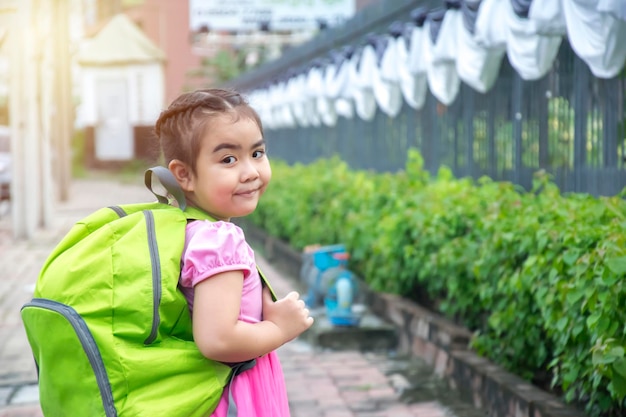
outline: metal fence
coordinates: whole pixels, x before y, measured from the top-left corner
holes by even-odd
[[[337,154],[353,168],[393,172],[404,168],[408,149],[415,148],[421,151],[427,169],[434,174],[441,165],[449,167],[457,177],[489,177],[498,181],[511,181],[527,189],[531,187],[533,174],[542,169],[551,174],[562,192],[582,192],[597,195],[617,195],[626,185],[626,135],[624,103],[626,88],[626,74],[610,79],[596,78],[568,44],[567,39],[563,39],[556,61],[547,75],[536,81],[524,81],[504,58],[496,84],[484,95],[462,83],[460,94],[450,106],[443,106],[429,93],[424,107],[418,111],[405,104],[398,116],[391,118],[379,110],[372,121],[340,118],[335,126],[278,129],[266,131],[271,156],[292,163],[305,163]],[[233,86],[246,90],[259,86],[307,59],[326,54],[338,46],[337,37],[354,40],[373,27],[382,28],[417,3],[408,1],[394,2],[395,9],[384,8],[385,0],[379,10],[361,16],[352,28],[314,40],[300,52],[289,54],[270,65],[233,82]]]

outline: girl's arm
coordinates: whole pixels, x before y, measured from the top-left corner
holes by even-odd
[[[267,318],[259,323],[249,323],[238,320],[243,286],[243,273],[239,271],[230,271],[216,275],[197,284],[194,291],[193,326],[194,340],[203,355],[210,359],[225,362],[241,362],[267,354],[296,337],[313,324],[313,320],[296,293],[292,293],[272,304],[269,312],[273,322]],[[264,305],[268,303],[269,292],[263,289]]]

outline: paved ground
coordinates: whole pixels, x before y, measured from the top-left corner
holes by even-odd
[[[384,353],[363,353],[356,351],[326,351],[318,349],[302,341],[295,341],[283,347],[279,351],[285,372],[293,417],[477,417],[485,414],[460,401],[455,392],[449,390],[444,383],[431,375],[428,367],[418,360],[407,361]],[[74,222],[98,208],[109,205],[153,200],[151,194],[140,184],[132,185],[100,180],[77,180],[72,185],[69,201],[55,206],[53,224],[37,233],[35,239],[17,241],[12,238],[10,213],[4,207],[0,207],[0,307],[0,417],[39,417],[43,415],[39,407],[35,368],[20,318],[19,308],[30,299],[38,273],[47,255]],[[284,294],[295,287],[293,277],[286,277],[260,257],[259,264],[271,281],[277,293]]]

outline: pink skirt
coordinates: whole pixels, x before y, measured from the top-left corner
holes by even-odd
[[[239,417],[289,417],[290,413],[283,371],[276,352],[272,352],[257,359],[256,365],[250,369],[243,372],[234,378],[232,390],[233,397],[237,406]],[[228,409],[228,387],[226,387],[217,407],[211,417],[227,417]]]

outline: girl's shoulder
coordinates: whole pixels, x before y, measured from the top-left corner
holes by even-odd
[[[228,222],[219,221],[215,222],[200,220],[195,220],[186,226],[185,248],[182,255],[182,267],[180,280],[182,287],[192,287],[202,280],[215,274],[229,270],[240,270],[244,272],[244,278],[249,276],[254,267],[254,252],[247,243],[242,230],[238,226]]]
[[[252,252],[246,241],[243,230],[238,226],[230,222],[220,221],[196,220],[186,225],[186,244],[187,248],[192,248],[199,247],[205,250],[210,249],[242,252],[248,254]]]
[[[194,220],[196,221],[189,222],[186,227],[186,233],[188,238],[200,233],[218,238],[220,237],[241,239],[246,240],[242,229],[238,226],[231,222],[202,220]]]

